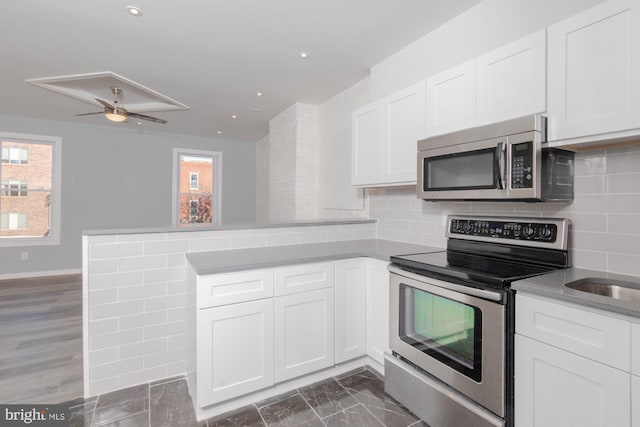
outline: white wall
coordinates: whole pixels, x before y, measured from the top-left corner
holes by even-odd
[[[376,100],[435,74],[552,24],[603,1],[603,0],[485,0],[386,59],[371,68],[371,99]]]
[[[269,152],[269,135],[256,142],[256,222],[266,222],[269,218],[269,186],[270,188],[269,179],[270,154]]]
[[[163,133],[149,125],[142,129],[116,125],[94,126],[55,121],[0,115],[0,129],[9,132],[58,136],[62,138],[62,175],[61,242],[59,246],[43,246],[0,248],[0,274],[4,275],[77,269],[81,268],[81,234],[84,229],[156,226],[169,225],[171,221],[172,147],[219,151],[223,153],[222,202],[222,218],[224,223],[246,223],[255,221],[255,145],[251,143],[240,143],[219,139]],[[29,261],[20,261],[21,251],[29,251]]]
[[[295,218],[295,172],[296,150],[296,114],[297,108],[295,104],[272,119],[269,124],[269,208],[269,219],[273,221],[291,220]]]

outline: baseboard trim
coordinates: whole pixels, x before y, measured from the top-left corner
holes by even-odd
[[[34,278],[38,277],[55,276],[81,274],[83,270],[79,269],[56,270],[50,271],[24,272],[25,273],[14,273],[0,274],[0,280],[13,279]]]

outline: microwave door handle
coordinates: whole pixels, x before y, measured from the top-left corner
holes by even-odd
[[[497,182],[498,180],[499,189],[506,189],[505,180],[506,146],[505,142],[499,142],[496,148],[495,158],[496,164],[495,164],[497,171],[498,177]]]

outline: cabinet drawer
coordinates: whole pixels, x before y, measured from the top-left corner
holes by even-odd
[[[198,277],[197,281],[198,295],[198,308],[202,308],[218,306],[266,298],[273,296],[273,269],[263,269],[261,270],[255,270],[222,274],[204,276]]]
[[[631,347],[632,345],[631,354],[631,372],[635,375],[640,376],[640,324],[633,323],[631,326]]]
[[[322,263],[307,264],[276,268],[275,271],[275,295],[279,296],[334,286],[334,262],[324,262]]]
[[[610,317],[582,309],[574,305],[557,303],[525,296],[519,294],[516,299],[516,329],[517,333],[611,366],[629,372],[630,368],[630,322]]]

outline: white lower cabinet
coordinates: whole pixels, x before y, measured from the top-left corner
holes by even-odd
[[[515,344],[515,422],[518,427],[554,427],[576,426],[587,427],[625,427],[630,425],[630,375],[622,371],[519,335],[517,334]]]
[[[631,380],[631,406],[632,410],[631,417],[631,427],[640,427],[640,377],[632,375]]]
[[[388,263],[380,260],[368,259],[366,271],[366,298],[367,338],[367,355],[384,366],[384,353],[388,351],[389,347],[389,273],[387,269]]]
[[[362,258],[342,260],[335,262],[335,362],[340,363],[366,354],[366,296],[366,259]]]
[[[197,350],[197,397],[199,408],[270,386],[274,384],[273,342],[274,330],[274,307],[273,298],[199,310],[198,315]]]
[[[280,382],[332,366],[334,362],[334,291],[332,287],[288,295],[275,298],[275,381]]]

